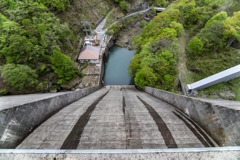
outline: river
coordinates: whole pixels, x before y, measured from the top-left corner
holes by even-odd
[[[130,77],[128,74],[128,67],[134,54],[134,50],[129,50],[125,48],[121,48],[116,46],[113,46],[110,50],[108,56],[105,61],[105,67],[103,79],[104,85],[129,85],[134,84],[133,77]]]

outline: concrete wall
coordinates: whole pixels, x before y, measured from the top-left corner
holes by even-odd
[[[110,49],[114,44],[113,38],[112,37],[105,48],[105,52],[104,53],[105,57],[107,57]]]
[[[148,87],[144,87],[144,91],[178,108],[185,113],[205,130],[220,146],[240,146],[240,110],[234,108],[234,107],[230,108],[226,106],[221,106],[210,102],[206,102],[198,99],[180,95]]]
[[[136,149],[114,150],[8,150],[0,150],[0,159],[3,160],[62,160],[120,160],[118,159],[126,160],[124,159],[131,160],[170,160],[168,159],[177,160],[201,160],[199,159],[206,160],[239,160],[240,154],[240,147],[221,147],[219,148],[188,148],[180,149],[182,148],[172,149]]]
[[[14,148],[35,128],[51,116],[62,108],[75,101],[99,89],[99,85],[95,87],[93,87],[80,90],[79,91],[69,92],[68,93],[45,99],[30,103],[17,106],[7,109],[0,111],[0,148],[6,148],[4,149]]]

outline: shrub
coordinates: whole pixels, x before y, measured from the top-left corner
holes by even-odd
[[[144,20],[143,19],[140,23],[140,27],[143,28],[145,26],[147,22]]]
[[[52,68],[54,71],[58,76],[60,80],[59,79],[58,84],[63,84],[68,82],[73,78],[75,77],[78,71],[76,67],[72,61],[69,57],[56,50],[53,50],[53,54],[50,59],[51,59],[52,67]]]
[[[4,82],[7,82],[8,85],[16,89],[22,90],[27,87],[34,87],[38,82],[37,77],[38,79],[38,76],[34,70],[29,67],[25,65],[18,65],[12,64],[8,64],[3,67],[1,76],[4,78]]]
[[[120,2],[120,9],[124,12],[128,12],[130,9],[130,4],[128,3],[124,0]]]
[[[189,43],[187,49],[187,51],[191,54],[196,54],[194,55],[199,54],[200,54],[203,49],[203,44],[201,40],[197,37],[194,37]]]
[[[153,72],[153,71],[150,67],[146,66],[143,67],[143,68],[136,73],[136,77],[134,79],[135,84],[140,87],[143,88],[145,86],[147,86],[154,87],[158,79],[157,77]]]
[[[7,95],[8,91],[5,89],[1,90],[0,91],[0,95]]]

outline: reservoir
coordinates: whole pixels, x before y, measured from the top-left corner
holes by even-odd
[[[134,50],[129,50],[125,48],[121,48],[116,46],[113,46],[109,51],[108,57],[106,58],[105,63],[105,67],[103,79],[104,85],[129,85],[134,84],[134,81],[132,76],[131,78],[128,74],[128,67],[134,54]]]

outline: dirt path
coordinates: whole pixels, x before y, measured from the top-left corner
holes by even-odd
[[[180,53],[177,67],[181,76],[183,83],[184,86],[191,81],[191,75],[190,71],[188,71],[186,64],[187,59],[186,50],[187,45],[189,37],[188,31],[187,33],[186,30],[180,38],[180,45],[181,51]]]

